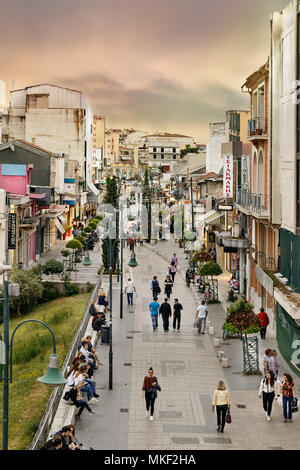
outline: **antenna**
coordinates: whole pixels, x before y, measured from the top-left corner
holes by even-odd
[[[16,81],[12,80],[12,91],[14,91],[14,86],[15,82]]]

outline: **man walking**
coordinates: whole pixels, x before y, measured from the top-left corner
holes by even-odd
[[[174,301],[173,320],[173,331],[175,331],[176,329],[176,324],[177,322],[177,331],[178,333],[180,332],[181,314],[182,309],[183,311],[183,307],[178,301],[178,299],[175,299]]]
[[[127,282],[125,286],[125,292],[127,295],[128,305],[133,305],[133,293],[137,291],[136,290],[135,285],[133,280],[129,277]]]
[[[164,331],[169,331],[169,318],[172,315],[171,308],[170,304],[168,302],[168,298],[164,298],[164,303],[162,303],[159,310],[159,314],[162,314],[163,324]]]
[[[269,318],[267,314],[264,310],[264,308],[260,308],[260,312],[258,315],[259,318],[261,323],[261,329],[260,331],[261,339],[265,339],[266,335],[267,326],[269,325]]]
[[[152,325],[154,333],[157,330],[158,326],[158,316],[160,304],[157,301],[157,297],[155,297],[153,301],[149,304],[149,308],[151,315]]]
[[[205,331],[206,321],[208,314],[208,312],[204,299],[201,304],[201,305],[198,306],[195,319],[197,320],[198,328],[198,333],[201,334],[205,334]]]

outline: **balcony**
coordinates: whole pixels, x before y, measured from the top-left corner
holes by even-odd
[[[257,117],[253,119],[248,121],[248,138],[250,141],[259,140],[264,140],[268,138],[266,130],[265,119],[265,117]]]
[[[240,210],[248,215],[253,215],[258,218],[269,218],[269,211],[271,199],[270,196],[259,194],[251,193],[247,190],[240,189],[242,190],[237,190],[236,197],[236,205],[238,210]]]

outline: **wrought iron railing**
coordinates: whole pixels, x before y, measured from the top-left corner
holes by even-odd
[[[236,204],[242,207],[248,211],[258,215],[263,215],[268,213],[270,205],[271,197],[263,194],[259,194],[251,193],[247,190],[241,189],[236,191]]]
[[[265,117],[257,117],[248,121],[248,135],[249,137],[257,135],[266,135]]]

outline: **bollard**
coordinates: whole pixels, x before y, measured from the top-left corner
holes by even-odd
[[[219,347],[220,345],[220,340],[218,338],[214,338],[213,343],[214,347]]]
[[[218,354],[218,357],[220,361],[221,361],[224,356],[225,353],[223,353],[225,352],[220,350]]]
[[[214,327],[213,326],[209,326],[208,333],[210,335],[214,335]]]
[[[228,360],[229,362],[228,358],[224,358],[223,356],[222,361],[222,368],[228,368]]]

